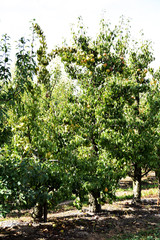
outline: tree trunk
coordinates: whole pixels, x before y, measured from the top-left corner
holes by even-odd
[[[141,167],[139,167],[136,163],[135,165],[134,173],[133,182],[133,199],[132,203],[134,204],[141,203]]]
[[[47,222],[47,200],[44,204],[44,222]]]
[[[160,172],[156,171],[156,175],[158,180],[158,193],[157,204],[159,207],[160,203]]]
[[[39,203],[36,204],[33,210],[33,212],[32,217],[33,217],[35,221],[41,222],[42,221],[47,222],[47,203],[46,201],[43,205]]]
[[[34,208],[33,211],[32,217],[33,217],[35,221],[40,221],[38,222],[42,221],[43,211],[43,206],[39,203],[37,203]]]
[[[100,197],[100,193],[98,192],[94,192],[94,191],[90,193],[89,194],[89,212],[94,213],[100,212],[101,210],[101,206],[98,202],[98,198]]]

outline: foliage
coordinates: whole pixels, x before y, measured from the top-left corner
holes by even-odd
[[[154,129],[157,125],[157,114],[159,111],[159,104],[155,95],[155,91],[152,89],[151,82],[147,74],[150,70],[149,65],[153,59],[151,50],[149,49],[150,43],[146,42],[147,43],[141,45],[139,49],[135,51],[135,47],[131,52],[129,62],[130,62],[131,74],[132,80],[134,85],[133,86],[131,99],[132,103],[126,109],[126,116],[128,123],[128,139],[126,149],[129,158],[129,152],[132,152],[132,156],[130,156],[131,161],[134,161],[134,164],[137,163],[144,167],[145,164],[154,163],[154,159],[157,159],[154,153],[154,149],[156,138]],[[157,107],[155,109],[155,103]],[[149,143],[152,142],[152,144]]]
[[[57,49],[52,52],[52,56],[58,54],[61,58],[67,72],[71,79],[76,80],[79,88],[80,89],[72,101],[74,108],[73,114],[67,118],[73,120],[68,123],[71,129],[74,125],[74,136],[73,141],[75,146],[73,151],[77,159],[74,170],[78,172],[77,184],[81,191],[96,192],[95,196],[100,197],[99,191],[106,194],[104,189],[107,189],[107,193],[111,196],[118,181],[128,168],[130,172],[134,167],[134,178],[136,178],[136,168],[151,168],[156,163],[157,159],[155,151],[155,146],[157,139],[157,132],[155,129],[158,123],[157,114],[159,111],[159,102],[157,106],[157,99],[154,95],[155,91],[153,90],[147,73],[152,73],[152,69],[150,69],[150,63],[154,60],[151,47],[151,43],[147,41],[143,41],[140,45],[136,42],[131,45],[130,26],[124,24],[123,19],[120,25],[112,29],[103,20],[97,37],[94,41],[88,36],[80,19],[77,33],[73,32],[73,43],[71,47],[67,46]],[[129,49],[129,45],[134,46]]]
[[[131,41],[130,26],[122,18],[120,24],[111,29],[111,25],[101,20],[99,33],[95,39],[89,37],[81,19],[79,19],[79,26],[77,31],[72,32],[73,42],[71,46],[64,43],[63,47],[54,49],[51,53],[48,53],[45,35],[37,23],[32,22],[32,39],[26,40],[22,38],[18,41],[14,74],[11,75],[9,65],[9,52],[10,46],[8,42],[9,38],[5,34],[1,46],[2,57],[0,63],[0,76],[1,80],[0,91],[1,110],[0,133],[3,138],[0,143],[0,198],[1,211],[4,215],[13,208],[32,207],[37,203],[42,204],[48,203],[51,207],[75,193],[77,199],[75,204],[80,208],[86,194],[91,194],[97,206],[108,198],[113,201],[119,180],[129,172],[133,175],[137,166],[144,169],[157,169],[159,165],[158,161],[159,141],[159,72],[154,72],[150,67],[150,63],[154,60],[151,48],[151,43],[144,40],[140,43]],[[62,74],[63,66],[68,77],[64,79]],[[62,64],[55,64],[60,57]]]
[[[81,198],[87,193],[91,193],[101,201],[106,195],[112,199],[117,184],[119,180],[125,172],[124,162],[124,158],[120,149],[122,148],[126,122],[124,116],[124,107],[128,101],[126,91],[128,86],[123,78],[128,76],[129,72],[126,64],[128,39],[129,35],[129,28],[124,32],[125,26],[119,26],[111,31],[110,26],[102,21],[100,32],[95,41],[88,37],[82,25],[78,28],[78,33],[73,33],[73,46],[65,46],[52,52],[52,56],[58,54],[61,58],[67,72],[72,79],[77,81],[79,89],[75,95],[70,99],[69,110],[67,114],[65,123],[67,128],[73,133],[70,149],[71,149],[75,159],[73,163],[73,173],[75,177],[73,185],[74,192]]]
[[[7,124],[11,131],[11,133],[8,145],[2,146],[1,150],[2,154],[1,159],[1,212],[4,216],[7,211],[17,208],[28,207],[32,207],[38,202],[43,204],[46,200],[51,206],[55,206],[58,201],[67,197],[69,190],[66,179],[67,179],[66,169],[63,163],[63,140],[61,136],[61,116],[58,116],[59,113],[56,108],[56,102],[59,97],[56,93],[57,90],[62,94],[66,94],[70,87],[64,90],[67,91],[63,93],[64,89],[60,87],[53,93],[53,88],[58,79],[58,68],[52,73],[56,76],[47,75],[53,78],[48,80],[48,82],[37,82],[35,78],[37,74],[38,74],[38,78],[42,78],[42,73],[36,73],[37,69],[43,59],[38,59],[38,64],[36,58],[36,54],[34,51],[34,44],[30,45],[32,41],[21,38],[18,43],[14,76],[12,80],[12,87],[16,93],[16,98],[14,98],[14,104],[7,109]],[[52,86],[52,90],[48,95],[48,89],[51,89]]]
[[[6,110],[9,103],[10,105],[12,98],[12,89],[10,85],[11,75],[10,68],[10,64],[11,60],[9,55],[10,53],[10,40],[9,36],[5,35],[3,35],[1,40],[0,49],[0,146],[5,142],[7,141],[7,136],[11,135],[10,134],[10,130],[7,124],[6,123]]]

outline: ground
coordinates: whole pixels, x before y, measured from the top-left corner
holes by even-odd
[[[49,213],[47,223],[34,223],[30,217],[23,213],[22,215],[17,218],[13,218],[1,219],[0,224],[0,239],[5,240],[24,240],[22,239],[31,240],[63,240],[95,240],[118,239],[118,237],[123,236],[129,234],[135,234],[143,231],[147,232],[151,231],[155,229],[160,229],[160,208],[157,204],[156,196],[152,194],[151,196],[142,198],[142,204],[136,207],[132,205],[131,200],[125,200],[117,201],[111,204],[106,203],[103,207],[103,211],[99,214],[93,215],[87,212],[87,207],[84,208],[83,211],[79,211],[72,207],[68,207],[66,211],[66,206],[61,206],[60,210],[56,212]],[[130,182],[126,181],[125,186]],[[151,239],[159,239],[157,238],[148,238]],[[117,194],[120,195],[120,192]],[[123,181],[122,186],[123,188]]]

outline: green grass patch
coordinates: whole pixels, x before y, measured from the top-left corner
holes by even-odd
[[[128,194],[126,195],[120,196],[116,196],[116,201],[120,201],[133,199],[133,194]]]
[[[124,190],[126,191],[120,191],[118,189],[117,193],[121,193],[121,195],[116,196],[116,201],[129,200],[133,198],[133,193],[132,195],[130,190],[128,191]],[[148,197],[152,197],[150,196],[154,197],[158,195],[158,189],[156,188],[150,188],[152,189],[148,189],[142,190],[142,197],[146,198]],[[124,194],[122,193],[124,192]]]
[[[151,197],[151,196],[153,197],[158,196],[158,185],[155,183],[151,184],[147,184],[147,182],[143,182],[142,185],[142,190],[141,194],[143,195],[140,195],[144,198]],[[120,201],[124,200],[128,200],[133,198],[133,189],[130,187],[126,187],[128,188],[118,188],[116,192],[116,200],[120,200]]]
[[[118,187],[117,192],[119,192],[132,191],[132,187],[129,187],[125,188],[119,188]]]
[[[159,227],[155,227],[153,230],[153,228],[151,229],[145,230],[147,231],[142,231],[138,233],[134,234],[126,234],[119,236],[114,236],[114,237],[107,240],[111,240],[116,240],[114,239],[119,240],[160,240],[160,225]]]
[[[142,197],[156,196],[158,195],[158,188],[152,188],[148,189],[142,190]]]
[[[153,183],[147,184],[147,182],[143,182],[142,185],[142,190],[156,188],[158,188],[158,184],[157,183]]]

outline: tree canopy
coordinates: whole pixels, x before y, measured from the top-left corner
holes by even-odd
[[[128,174],[132,176],[135,190],[134,201],[140,200],[140,183],[142,175],[151,170],[156,170],[159,166],[159,109],[160,105],[159,88],[159,71],[155,71],[149,66],[154,59],[150,41],[145,41],[141,35],[141,41],[132,40],[130,25],[122,19],[119,25],[113,27],[102,19],[98,34],[94,39],[89,36],[81,19],[79,19],[77,31],[72,31],[72,43],[65,43],[48,53],[46,38],[40,26],[36,23],[32,22],[32,39],[26,40],[22,37],[17,44],[16,60],[13,72],[11,74],[9,52],[10,48],[9,37],[4,35],[1,42],[0,79],[0,112],[1,116],[0,123],[0,212],[4,215],[13,209],[30,208],[38,204],[41,218],[43,209],[45,221],[47,216],[47,205],[52,208],[59,202],[74,196],[76,206],[81,209],[83,201],[87,197],[90,207],[90,211],[100,211],[102,203],[108,199],[113,200],[120,179]]]

